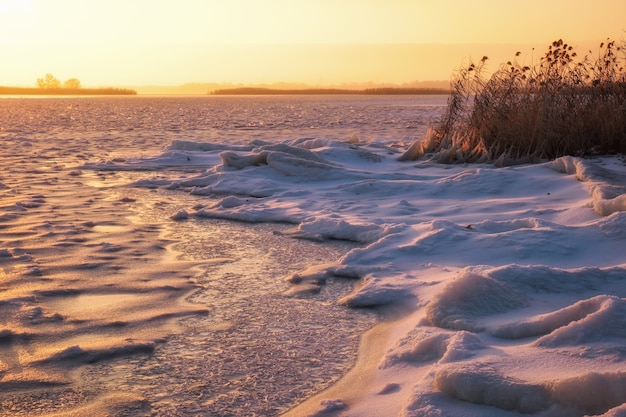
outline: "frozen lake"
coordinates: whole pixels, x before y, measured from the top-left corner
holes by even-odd
[[[376,312],[349,309],[335,301],[353,288],[354,280],[332,279],[319,292],[288,294],[291,285],[284,278],[312,265],[336,261],[359,243],[317,242],[282,236],[287,224],[255,224],[200,218],[174,223],[168,218],[180,209],[206,204],[210,197],[189,195],[174,191],[124,187],[132,181],[155,176],[175,178],[204,172],[205,166],[109,171],[80,169],[84,163],[156,154],[175,140],[243,144],[255,140],[274,142],[311,136],[343,141],[358,139],[403,144],[421,135],[445,103],[445,97],[306,97],[227,97],[7,98],[0,100],[0,138],[3,143],[1,184],[2,202],[0,238],[2,285],[0,289],[1,411],[17,415],[47,414],[86,406],[100,413],[112,407],[124,415],[227,415],[276,415],[333,383],[354,364],[360,335],[381,318]]]
[[[297,97],[171,97],[0,99],[0,137],[3,147],[0,174],[0,414],[151,416],[240,415],[330,416],[477,417],[623,415],[626,408],[626,179],[625,156],[563,157],[540,163],[501,167],[488,164],[439,165],[428,158],[402,162],[398,159],[445,109],[446,96],[301,96]]]

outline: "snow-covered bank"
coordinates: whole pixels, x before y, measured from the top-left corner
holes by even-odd
[[[620,157],[582,159],[567,157],[541,164],[498,168],[488,165],[441,166],[427,162],[398,162],[399,152],[384,143],[351,143],[311,138],[276,143],[254,142],[241,147],[186,141],[173,142],[161,155],[89,164],[89,168],[119,170],[206,165],[207,170],[200,175],[171,178],[160,176],[138,182],[134,186],[172,189],[211,197],[206,204],[172,214],[174,221],[183,221],[190,215],[253,222],[282,222],[294,225],[287,233],[299,238],[320,240],[341,239],[365,243],[331,265],[306,270],[285,278],[310,289],[320,288],[330,275],[361,279],[354,292],[338,301],[354,308],[409,302],[414,309],[387,334],[382,355],[368,362],[374,376],[358,397],[331,391],[293,411],[293,415],[305,414],[359,416],[503,416],[524,413],[544,416],[623,415],[626,405],[626,351],[624,347],[626,308],[626,166]]]

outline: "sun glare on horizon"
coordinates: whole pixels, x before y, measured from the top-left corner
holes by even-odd
[[[284,81],[309,83],[376,82],[398,83],[432,79],[446,79],[464,56],[491,52],[492,46],[546,44],[559,37],[574,43],[624,37],[626,26],[622,18],[626,13],[626,2],[619,0],[599,0],[590,5],[586,2],[529,0],[519,7],[504,7],[496,0],[461,1],[457,0],[424,1],[416,0],[323,0],[294,2],[290,0],[235,0],[227,2],[198,0],[115,0],[86,2],[81,0],[0,0],[0,51],[5,58],[0,73],[0,85],[29,85],[44,73],[55,73],[61,78],[79,77],[86,85],[182,84],[186,82],[275,82]]]

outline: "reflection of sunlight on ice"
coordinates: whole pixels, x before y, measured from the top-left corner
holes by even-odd
[[[103,233],[113,233],[126,231],[128,228],[128,226],[121,225],[107,224],[99,224],[94,226],[92,229],[94,232]]]
[[[83,319],[89,318],[96,319],[102,312],[107,311],[103,316],[110,316],[113,311],[121,312],[131,310],[133,306],[140,305],[149,301],[155,302],[158,298],[154,295],[147,294],[116,294],[83,294],[50,302],[50,305],[61,314]],[[119,314],[120,318],[125,316]]]

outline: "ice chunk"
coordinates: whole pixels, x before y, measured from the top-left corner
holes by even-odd
[[[315,218],[314,220],[302,222],[298,227],[294,235],[304,238],[318,240],[326,240],[330,239],[345,240],[364,243],[370,243],[378,240],[382,237],[401,229],[401,226],[384,224],[380,225],[369,223],[351,223],[342,219],[334,218]]]
[[[263,152],[244,155],[239,154],[234,152],[221,152],[219,155],[221,160],[224,167],[230,167],[240,169],[251,166],[258,166],[263,164],[267,164],[268,152]]]

